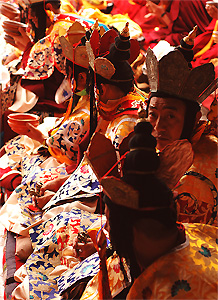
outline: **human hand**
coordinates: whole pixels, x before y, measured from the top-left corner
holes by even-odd
[[[155,15],[160,19],[161,19],[162,14],[165,13],[165,9],[164,9],[163,5],[159,5],[154,3],[153,1],[149,0],[147,0],[146,7],[148,8],[149,12]]]
[[[86,258],[96,252],[96,249],[92,241],[93,240],[89,237],[88,236],[84,242],[80,242],[79,237],[78,239],[78,235],[77,237],[75,237],[73,241],[73,245],[72,245],[75,250],[76,254],[76,257],[82,260]]]
[[[212,18],[217,19],[218,19],[218,9],[211,1],[209,5],[207,2],[205,7],[207,11],[207,12]]]
[[[28,130],[28,131],[24,133],[29,137],[35,140],[40,142],[41,143],[45,142],[43,141],[48,137],[44,136],[44,134],[36,127],[29,123],[26,123],[26,126]]]
[[[54,195],[55,193],[51,191],[46,190],[44,194],[43,195],[38,197],[36,196],[32,196],[33,198],[32,197],[34,204],[34,206],[40,209],[41,210],[50,200]]]
[[[214,43],[216,43],[217,45],[218,41],[218,31],[213,31],[213,35],[212,33]]]
[[[15,45],[19,50],[24,51],[28,43],[32,41],[31,40],[27,33],[25,29],[21,27],[19,27],[18,30],[19,31],[21,35],[13,35],[13,33],[10,33],[10,34],[13,38],[15,42]]]

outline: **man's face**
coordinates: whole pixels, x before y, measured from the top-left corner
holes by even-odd
[[[180,100],[172,98],[166,98],[152,97],[150,103],[148,111],[148,121],[152,124],[153,128],[152,134],[157,140],[157,147],[161,152],[164,147],[173,142],[180,139],[183,129],[185,116],[186,108],[185,104]]]

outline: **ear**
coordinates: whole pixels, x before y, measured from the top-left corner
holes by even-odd
[[[86,76],[87,78],[86,72],[82,72],[78,74],[76,82],[77,89],[82,90],[86,88]]]
[[[45,8],[47,10],[53,11],[53,7],[51,3],[46,3]]]
[[[69,65],[68,70],[67,78],[70,82],[72,79],[73,72],[71,67]]]
[[[195,126],[197,125],[199,121],[202,116],[202,114],[200,110],[199,113],[198,111],[196,115]]]
[[[100,95],[106,95],[107,91],[106,85],[102,83],[101,82],[100,88],[100,92],[99,90]]]
[[[85,84],[87,79],[87,75],[86,72],[83,72],[79,73],[79,77],[78,75],[80,82],[81,80],[81,83]]]

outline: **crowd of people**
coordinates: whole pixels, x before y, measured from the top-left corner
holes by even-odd
[[[112,0],[19,0],[11,4],[17,12],[15,17],[6,16],[3,3],[0,8],[1,13],[6,20],[3,27],[11,50],[2,57],[2,65],[7,69],[10,80],[1,91],[1,139],[0,176],[1,198],[0,221],[7,231],[6,271],[13,262],[13,275],[8,271],[5,286],[5,299],[19,300],[38,299],[217,299],[217,278],[218,266],[217,243],[217,129],[218,121],[217,102],[218,80],[218,2],[201,0],[180,1],[170,0]],[[24,117],[29,114],[40,116],[40,124],[36,126],[26,122],[24,126],[11,127],[8,116],[13,113]]]

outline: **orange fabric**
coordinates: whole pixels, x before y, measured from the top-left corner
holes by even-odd
[[[203,134],[199,141],[193,146],[194,154],[194,160],[192,165],[182,178],[180,180],[176,190],[178,193],[177,199],[178,220],[182,222],[197,223],[203,223],[217,226],[217,177],[216,173],[217,171],[217,149],[218,139],[216,136],[209,134],[207,135]]]
[[[198,52],[194,55],[194,59],[201,56],[202,55],[207,51],[210,49],[214,42],[213,37],[211,34],[211,38],[205,47]],[[215,24],[214,31],[217,31],[218,27],[218,19]]]
[[[186,243],[173,249],[167,254],[161,257],[148,267],[144,271],[134,282],[126,299],[145,299],[149,300],[164,299],[203,299],[208,300],[217,299],[217,273],[218,267],[217,244],[217,227],[200,224],[185,224],[185,228],[187,236],[188,237]]]

